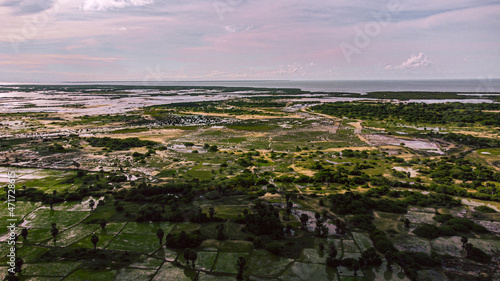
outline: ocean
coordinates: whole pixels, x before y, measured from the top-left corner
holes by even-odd
[[[491,79],[446,80],[346,80],[342,81],[310,80],[268,80],[246,81],[140,81],[93,82],[60,83],[63,84],[90,84],[113,85],[171,86],[213,86],[236,87],[280,88],[297,88],[305,91],[320,92],[337,92],[364,93],[376,91],[422,91],[445,92],[458,92],[471,94],[490,93],[500,93],[500,79]]]

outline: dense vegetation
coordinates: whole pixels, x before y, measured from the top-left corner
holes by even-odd
[[[147,146],[151,147],[157,144],[156,142],[144,140],[140,140],[139,138],[131,138],[121,139],[106,137],[100,138],[94,137],[90,137],[85,140],[92,146],[97,147],[105,147],[109,150],[113,151],[114,150],[125,150],[136,147],[140,147]]]
[[[364,103],[354,102],[350,103],[344,102],[335,102],[314,106],[312,109],[322,113],[340,117],[356,118],[370,120],[402,120],[410,123],[429,124],[438,124],[461,123],[465,124],[500,125],[500,113],[496,112],[489,112],[486,110],[500,110],[500,105],[483,103],[479,104],[459,103],[437,103],[433,104],[419,103],[400,103],[396,104],[390,103]]]

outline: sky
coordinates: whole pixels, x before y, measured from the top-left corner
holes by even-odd
[[[260,80],[443,79],[483,79],[500,78],[500,0],[324,0],[320,1],[292,0],[0,0],[0,82],[123,81]]]

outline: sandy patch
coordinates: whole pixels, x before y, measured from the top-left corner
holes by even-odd
[[[375,150],[378,148],[370,147],[344,147],[340,148],[330,148],[323,150],[326,151],[331,151],[340,152],[347,149],[358,151],[371,150]]]
[[[107,134],[99,135],[99,137],[107,137],[121,139],[136,137],[142,140],[148,140],[158,142],[164,142],[168,140],[177,138],[183,135],[186,131],[179,129],[160,129],[156,130],[151,130],[147,131],[130,133],[116,134]]]
[[[394,170],[401,172],[410,172],[410,177],[416,177],[418,176],[418,172],[412,168],[410,167],[393,167]]]
[[[315,172],[311,170],[300,167],[298,167],[294,164],[289,167],[292,168],[298,173],[309,176],[310,177],[314,176],[316,172]]]
[[[444,154],[436,143],[421,139],[414,139],[410,140],[401,138],[390,137],[381,135],[364,135],[370,145],[383,146],[391,145],[394,146],[401,146],[402,143],[405,147],[417,150],[422,150],[438,154]]]
[[[455,133],[463,134],[468,135],[477,136],[475,137],[491,138],[495,139],[499,138],[499,134],[488,133],[486,132],[482,132],[464,131],[456,131]],[[493,128],[492,128],[490,129],[495,129]]]

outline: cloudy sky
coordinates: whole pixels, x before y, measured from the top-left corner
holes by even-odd
[[[7,82],[106,81],[116,81],[153,79],[160,80],[249,80],[272,79],[310,80],[375,79],[419,79],[500,78],[500,0],[324,0],[320,1],[292,0],[0,0],[0,81]]]

